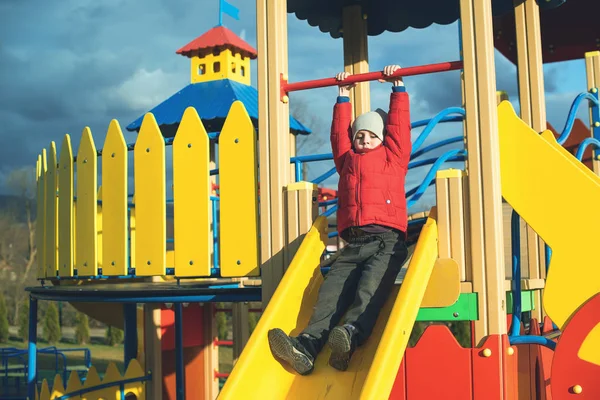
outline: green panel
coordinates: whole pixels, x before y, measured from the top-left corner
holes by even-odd
[[[448,307],[434,308],[420,308],[416,321],[469,321],[478,319],[477,293],[461,293],[456,303]],[[521,293],[522,303],[522,312],[526,312],[534,309],[533,291],[524,291]],[[512,293],[507,291],[506,296],[507,311],[510,313],[512,310]]]
[[[436,308],[420,308],[416,321],[455,321],[476,320],[478,319],[477,298],[477,293],[461,293],[456,303],[448,307]]]
[[[533,310],[535,308],[534,305],[533,291],[522,291],[521,296],[522,312],[525,312]],[[512,292],[507,292],[506,300],[507,308],[507,313],[512,313],[513,302],[512,301]]]

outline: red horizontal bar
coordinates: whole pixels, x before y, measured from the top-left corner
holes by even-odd
[[[233,346],[233,341],[223,340],[214,340],[213,344],[216,346]]]
[[[463,61],[455,61],[451,62],[447,62],[402,68],[398,70],[393,74],[389,76],[385,76],[382,71],[371,72],[352,75],[347,78],[340,83],[336,78],[328,78],[291,83],[282,82],[282,91],[286,93],[294,91],[304,90],[318,88],[333,86],[338,86],[341,84],[347,84],[371,81],[382,79],[389,79],[395,77],[400,77],[420,75],[461,69],[463,66]]]
[[[214,374],[214,378],[225,378],[229,377],[230,374],[228,373],[221,373],[217,371],[215,371]]]

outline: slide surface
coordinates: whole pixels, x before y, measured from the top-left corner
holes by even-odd
[[[504,198],[552,249],[552,256],[543,299],[543,304],[546,312],[557,326],[562,329],[576,310],[600,290],[600,269],[598,265],[598,227],[600,223],[600,208],[597,203],[600,198],[600,178],[591,171],[558,143],[550,131],[538,134],[519,118],[509,102],[505,101],[498,106],[502,192]]]
[[[327,240],[327,220],[323,216],[317,219],[303,241],[220,394],[218,399],[312,399],[383,399],[388,398],[394,383],[408,340],[437,257],[437,227],[433,210],[422,231],[401,288],[394,291],[382,311],[372,335],[365,345],[357,349],[347,371],[340,372],[327,365],[330,351],[327,345],[317,358],[313,374],[306,376],[300,376],[276,360],[271,354],[267,338],[268,329],[277,327],[293,335],[299,333],[307,324],[323,278],[319,269],[320,258]]]

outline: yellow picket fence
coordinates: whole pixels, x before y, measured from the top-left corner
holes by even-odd
[[[84,128],[75,159],[70,137],[66,134],[58,152],[54,142],[37,157],[37,244],[40,258],[38,279],[99,276],[99,267],[103,276],[127,276],[130,268],[135,268],[135,276],[165,276],[168,268],[173,268],[176,277],[206,277],[211,275],[213,240],[211,232],[212,207],[208,135],[195,109],[187,108],[172,144],[173,209],[174,249],[173,265],[167,265],[166,208],[167,167],[165,141],[152,113],[146,114],[133,149],[133,197],[128,199],[129,176],[128,147],[117,121],[111,120],[102,150],[98,152],[90,128]],[[258,237],[258,198],[256,132],[242,102],[236,101],[232,105],[219,137],[219,263],[220,277],[259,276]],[[102,189],[98,185],[98,172],[101,173]]]
[[[130,362],[124,375],[122,377],[115,364],[110,362],[102,380],[100,378],[94,366],[89,369],[84,383],[82,384],[76,371],[72,371],[65,388],[61,374],[56,375],[51,388],[45,378],[38,393],[36,387],[36,400],[52,400],[57,399],[63,396],[68,396],[69,399],[82,400],[119,400],[123,398],[121,395],[121,386],[125,395],[133,395],[138,400],[142,400],[146,398],[146,379],[143,369],[138,361],[134,359]]]

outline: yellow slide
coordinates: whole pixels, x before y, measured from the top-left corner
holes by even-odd
[[[319,266],[320,261],[327,239],[327,219],[320,216],[307,234],[241,355],[219,396],[219,400],[228,399],[303,399],[385,399],[389,396],[438,254],[437,247],[437,225],[433,211],[422,231],[401,288],[395,290],[383,309],[370,339],[354,353],[348,370],[344,372],[337,371],[328,365],[330,350],[326,346],[317,359],[313,373],[307,376],[301,376],[284,366],[271,355],[266,333],[272,328],[278,327],[293,335],[298,333],[306,326],[317,298],[319,288],[323,280]]]
[[[598,227],[600,223],[600,210],[598,203],[600,196],[600,178],[558,144],[550,131],[538,134],[518,117],[509,102],[505,101],[498,106],[502,194],[505,199],[552,249],[552,257],[543,299],[545,311],[559,328],[563,328],[573,313],[585,302],[600,291],[600,269],[598,265]]]

